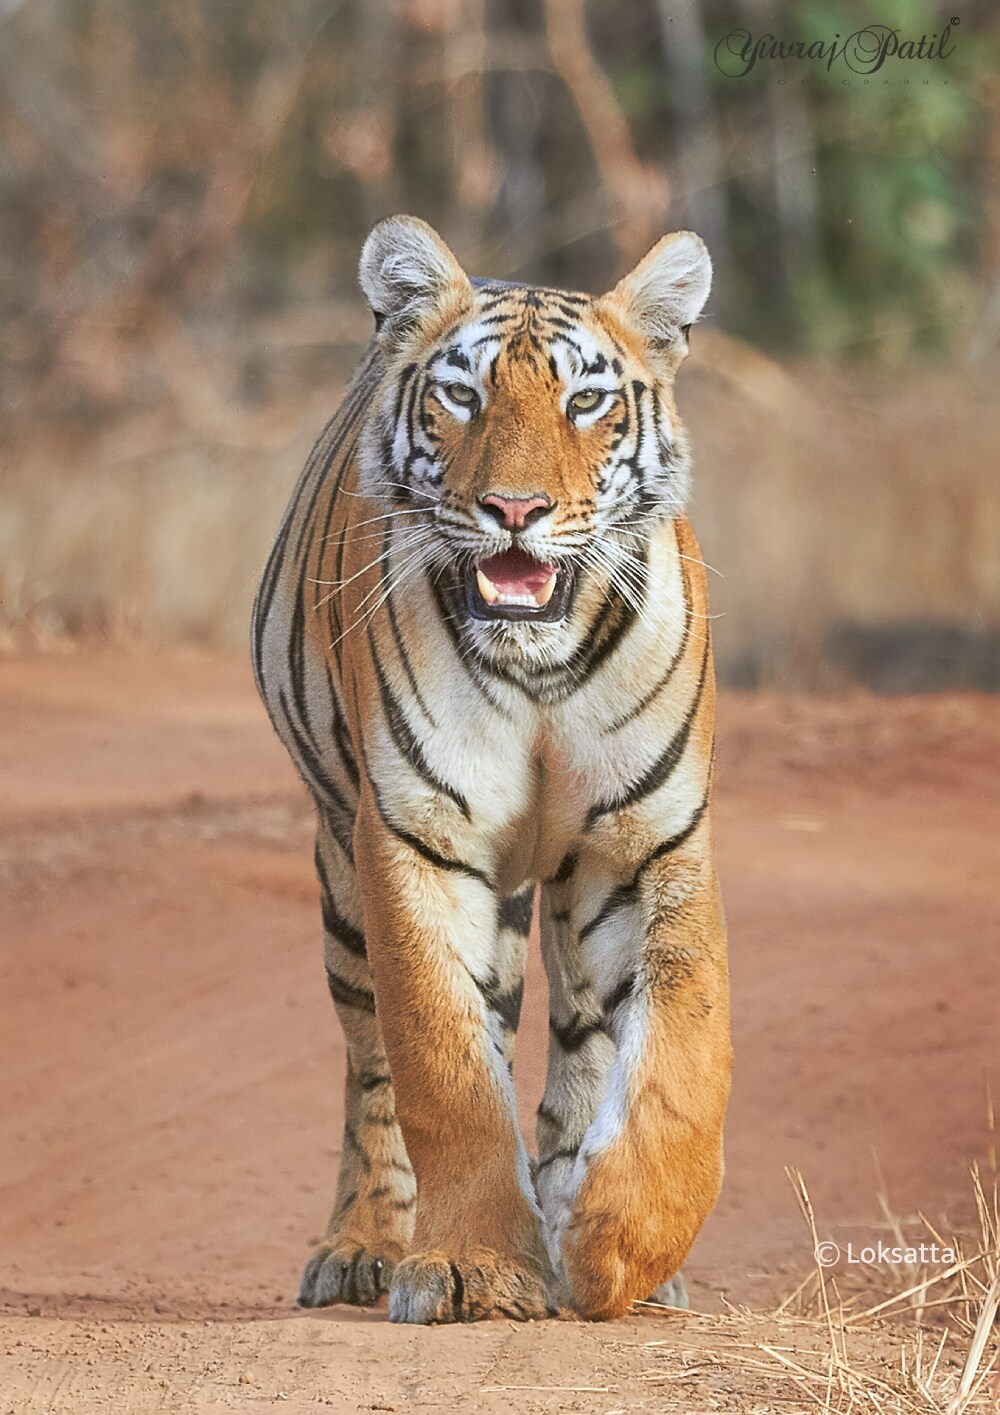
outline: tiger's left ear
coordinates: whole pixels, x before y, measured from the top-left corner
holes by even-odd
[[[621,314],[653,344],[672,346],[683,352],[686,348],[688,328],[700,317],[711,288],[712,264],[705,243],[695,233],[683,231],[663,237],[605,299],[618,308]]]

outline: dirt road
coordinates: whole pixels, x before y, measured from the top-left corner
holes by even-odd
[[[308,807],[258,705],[243,663],[188,655],[145,657],[104,651],[0,661],[0,997],[0,1412],[304,1410],[595,1411],[746,1409],[723,1383],[680,1398],[654,1382],[659,1339],[696,1338],[699,1319],[645,1313],[599,1328],[572,1322],[425,1330],[390,1327],[383,1312],[296,1313],[291,1304],[300,1264],[325,1222],[337,1157],[343,1053],[322,978]],[[985,1080],[1000,1042],[1000,701],[971,698],[810,702],[727,696],[721,706],[718,807],[720,863],[732,942],[736,1066],[725,1193],[688,1264],[693,1307],[770,1302],[810,1267],[810,1245],[783,1168],[803,1170],[824,1231],[840,1239],[880,1232],[872,1149],[876,1148],[895,1211],[963,1224],[971,1209],[968,1164],[987,1150]],[[534,957],[517,1069],[526,1125],[540,1092],[546,1024],[543,976]]]

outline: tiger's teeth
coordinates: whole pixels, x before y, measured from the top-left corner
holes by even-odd
[[[500,597],[500,593],[494,584],[485,576],[481,570],[477,570],[477,584],[480,594],[485,602],[489,604],[493,604],[497,602]]]
[[[553,571],[546,583],[534,596],[535,603],[540,607],[544,607],[550,600],[554,591],[557,577],[557,572]]]

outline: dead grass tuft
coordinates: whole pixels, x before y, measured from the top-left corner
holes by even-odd
[[[686,1315],[682,1340],[661,1339],[641,1344],[661,1357],[671,1351],[670,1363],[662,1361],[644,1377],[674,1398],[664,1409],[735,1410],[744,1415],[775,1410],[821,1411],[833,1415],[960,1415],[1000,1410],[1000,1217],[992,1100],[987,1104],[990,1135],[987,1178],[973,1165],[972,1180],[979,1230],[945,1239],[922,1213],[915,1220],[940,1248],[955,1250],[956,1262],[929,1272],[912,1263],[892,1268],[870,1268],[861,1291],[845,1295],[820,1260],[773,1312],[731,1308],[721,1315]],[[881,1172],[877,1170],[879,1204],[887,1227],[901,1248],[917,1246],[903,1219],[893,1212]],[[801,1172],[787,1172],[815,1252],[820,1239],[813,1206]],[[895,1272],[894,1291],[883,1290]]]

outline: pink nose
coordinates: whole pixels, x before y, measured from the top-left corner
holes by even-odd
[[[526,497],[517,497],[500,494],[490,494],[480,498],[480,505],[502,525],[511,530],[521,530],[552,507],[551,498],[544,494],[538,494]]]

